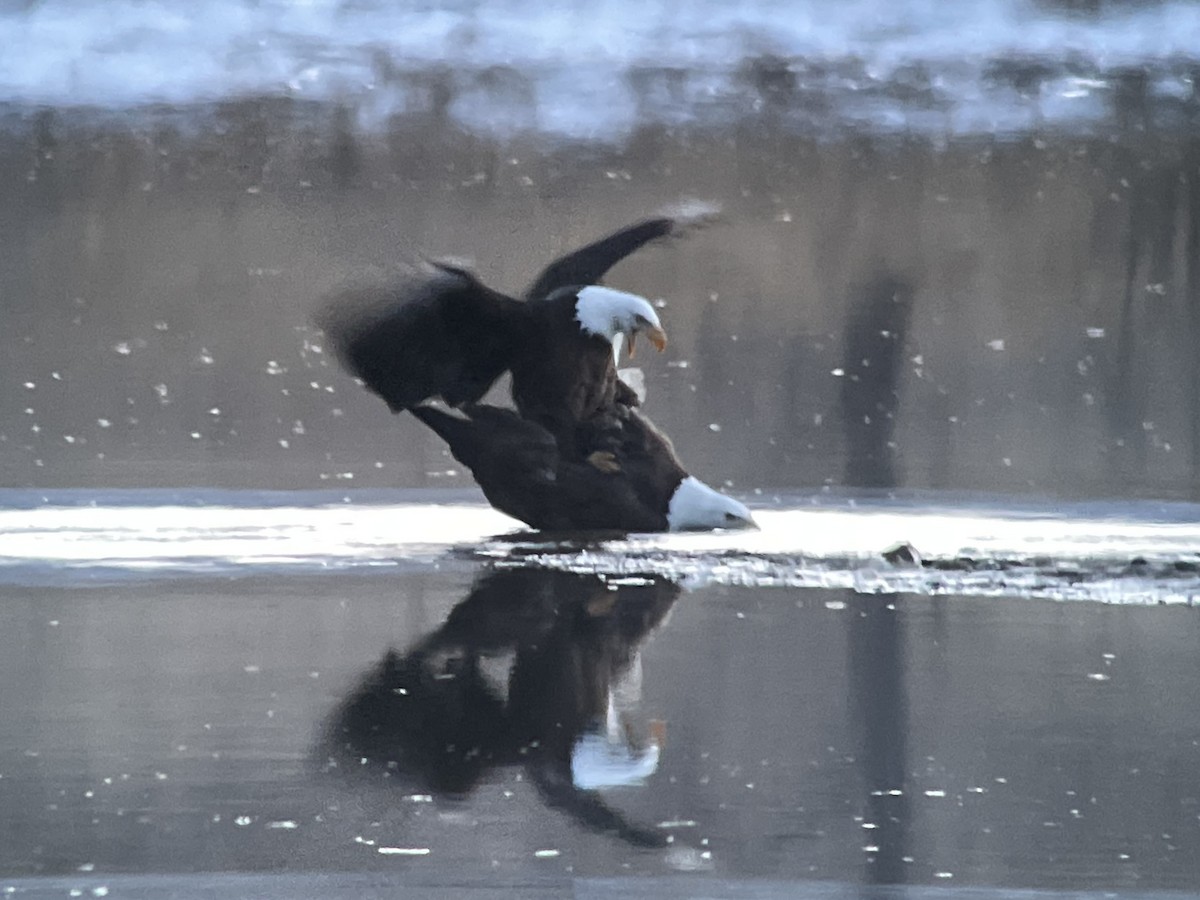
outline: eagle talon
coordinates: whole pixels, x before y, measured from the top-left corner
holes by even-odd
[[[621,468],[616,458],[615,454],[609,451],[598,450],[591,453],[587,458],[587,462],[604,474],[615,474],[620,472]]]

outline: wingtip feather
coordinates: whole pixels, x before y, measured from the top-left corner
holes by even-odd
[[[660,214],[672,220],[671,236],[675,237],[687,234],[692,231],[722,222],[724,218],[721,206],[718,202],[694,198],[685,198],[662,209]]]

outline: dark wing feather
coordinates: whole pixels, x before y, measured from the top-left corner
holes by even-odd
[[[471,272],[438,263],[432,272],[413,276],[394,284],[357,289],[340,294],[329,303],[318,318],[342,364],[398,412],[440,395],[451,407],[478,401],[509,366],[527,338],[528,320],[525,304],[485,287]]]
[[[675,227],[675,220],[667,216],[648,220],[629,226],[557,259],[544,269],[525,293],[526,300],[541,299],[563,287],[597,284],[610,269],[622,260],[650,242],[670,235]]]
[[[564,287],[598,284],[612,267],[647,244],[660,239],[680,237],[719,220],[718,207],[702,203],[694,203],[673,214],[648,219],[626,227],[557,259],[544,269],[525,293],[526,300],[539,300]]]
[[[522,418],[513,411],[485,405],[473,405],[467,408],[466,416],[450,414],[431,406],[415,406],[409,411],[446,441],[456,459],[471,469],[486,492],[494,482],[503,487],[521,491],[534,482],[551,482],[555,480],[560,453],[552,435],[537,423]]]

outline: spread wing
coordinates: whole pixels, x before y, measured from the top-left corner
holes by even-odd
[[[488,288],[469,271],[436,262],[430,272],[416,273],[396,283],[347,291],[335,297],[318,316],[318,323],[328,336],[341,363],[386,402],[393,413],[408,409],[430,398],[440,397],[451,406],[477,402],[512,362],[528,337],[529,319],[525,304]]]
[[[539,300],[564,287],[598,284],[612,267],[647,244],[660,239],[680,237],[717,219],[718,211],[716,207],[703,204],[695,204],[674,214],[648,219],[626,227],[557,259],[544,269],[524,294],[527,300]]]
[[[648,243],[671,233],[673,222],[672,218],[662,217],[648,220],[629,226],[557,259],[544,269],[525,293],[527,299],[541,299],[561,287],[598,284],[610,268]]]

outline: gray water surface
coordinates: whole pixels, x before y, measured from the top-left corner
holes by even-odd
[[[0,645],[0,884],[25,891],[108,888],[115,895],[153,895],[133,874],[180,875],[179,896],[369,893],[372,884],[531,895],[594,891],[603,896],[860,896],[854,885],[924,885],[910,896],[954,896],[967,885],[1004,897],[1017,889],[1141,892],[1193,890],[1200,881],[1200,747],[1198,621],[1190,607],[989,596],[750,586],[669,577],[652,567],[615,572],[545,570],[492,537],[487,560],[453,549],[493,514],[468,504],[447,547],[426,552],[397,542],[390,566],[367,554],[333,567],[278,560],[289,543],[298,558],[308,545],[286,530],[263,554],[252,524],[277,512],[302,531],[339,507],[269,507],[256,502],[236,510],[249,532],[219,540],[243,545],[245,563],[211,570],[147,569],[144,547],[132,564],[81,558],[58,580],[10,578],[0,590],[5,623]],[[120,542],[121,506],[59,508],[62,517],[94,512],[110,524],[86,541],[78,530],[60,533],[59,546]],[[215,508],[193,506],[192,538],[198,540]],[[258,883],[232,873],[279,876]]]

